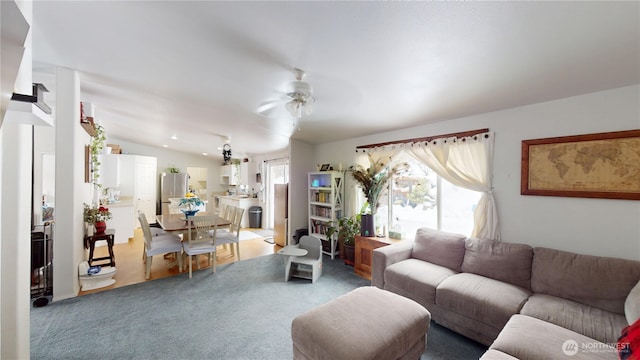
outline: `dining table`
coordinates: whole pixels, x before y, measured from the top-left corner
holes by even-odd
[[[164,231],[174,233],[181,233],[186,231],[192,227],[191,223],[186,219],[184,214],[180,213],[175,214],[161,215],[157,215],[156,219],[159,225]],[[217,218],[217,227],[228,227],[231,223],[230,221],[219,216]],[[214,213],[202,212],[198,212],[194,217],[203,216],[207,216],[218,215]]]

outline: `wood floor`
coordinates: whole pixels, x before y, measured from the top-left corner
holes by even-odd
[[[137,228],[134,233],[134,238],[130,239],[128,243],[118,244],[114,245],[114,254],[116,258],[116,264],[117,272],[114,278],[117,282],[113,285],[98,289],[87,291],[81,291],[78,295],[84,295],[112,289],[129,285],[176,275],[180,273],[177,266],[169,268],[168,265],[175,260],[172,258],[165,258],[159,255],[153,257],[150,280],[145,280],[145,264],[142,258],[144,241],[141,229]],[[240,241],[240,260],[244,260],[275,253],[282,247],[264,241],[265,237],[256,239],[244,240]],[[220,246],[217,252],[217,264],[223,264],[238,261],[237,256],[232,256],[230,250]],[[201,269],[197,270],[196,264],[194,263],[194,271],[211,271],[204,256],[199,256]],[[108,255],[107,246],[102,246],[95,249],[95,257],[99,257]]]

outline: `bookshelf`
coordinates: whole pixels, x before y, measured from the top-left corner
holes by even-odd
[[[323,240],[323,253],[330,256],[332,260],[338,255],[337,240],[337,233],[330,238],[326,236],[327,229],[333,225],[332,223],[336,221],[343,216],[344,186],[344,175],[342,171],[325,171],[323,172],[310,172],[308,175],[309,199],[309,234]]]

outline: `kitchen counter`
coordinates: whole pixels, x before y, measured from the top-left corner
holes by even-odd
[[[249,227],[249,216],[248,211],[250,207],[259,205],[258,198],[252,198],[247,196],[229,195],[216,195],[218,206],[226,205],[231,206],[239,207],[245,210],[242,218],[241,227]]]
[[[133,196],[126,196],[124,197],[120,197],[119,201],[114,202],[102,205],[110,210],[112,217],[107,223],[108,227],[115,230],[115,244],[123,243],[127,243],[129,239],[134,237],[134,230],[137,223],[137,219],[135,215]]]

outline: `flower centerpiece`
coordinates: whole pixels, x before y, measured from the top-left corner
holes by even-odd
[[[356,165],[353,170],[352,175],[355,180],[359,183],[367,200],[363,212],[361,223],[362,228],[361,233],[362,236],[375,236],[375,225],[373,219],[379,205],[379,200],[388,186],[388,182],[393,176],[401,173],[408,168],[408,163],[399,163],[392,166],[380,159],[374,160],[369,155],[370,166],[367,168],[361,165]],[[364,211],[367,208],[367,212]]]
[[[199,211],[199,206],[201,206],[205,203],[192,193],[187,193],[184,198],[180,198],[179,207],[180,211],[184,213],[186,218],[193,216]]]
[[[103,206],[95,207],[90,206],[85,203],[84,208],[83,214],[85,223],[92,224],[95,228],[97,234],[103,233],[106,229],[106,220],[110,220],[112,216],[108,208]]]

